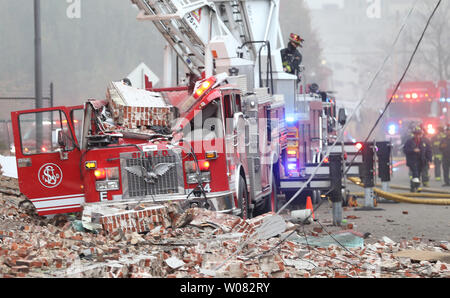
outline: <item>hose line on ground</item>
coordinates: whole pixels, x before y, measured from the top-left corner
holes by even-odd
[[[387,192],[382,190],[378,188],[373,188],[374,193],[381,197],[385,198],[386,199],[404,203],[422,204],[433,205],[450,205],[450,199],[425,199],[408,197],[397,194]],[[359,178],[353,177],[348,177],[348,181],[349,180],[357,185],[361,187],[365,187],[362,183]]]

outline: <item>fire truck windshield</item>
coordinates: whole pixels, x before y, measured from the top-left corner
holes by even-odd
[[[203,108],[201,112],[197,113],[193,120],[188,125],[184,127],[183,132],[185,140],[208,140],[223,137],[223,129],[222,122],[219,118],[221,114],[220,109],[220,102],[217,100],[213,100],[204,108]]]
[[[421,118],[434,117],[438,116],[438,103],[434,101],[430,102],[428,101],[414,102],[409,101],[405,102],[392,102],[388,109],[389,117],[392,118],[400,118],[398,119],[407,118]]]

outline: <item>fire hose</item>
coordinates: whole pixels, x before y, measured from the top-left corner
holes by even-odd
[[[407,197],[411,197],[430,198],[449,198],[450,200],[450,194],[430,193],[396,193],[394,194],[399,195]],[[365,194],[362,192],[353,192],[355,193],[350,193],[350,195],[360,197],[364,197]]]
[[[419,198],[415,197],[410,197],[410,194],[408,194],[408,197],[404,195],[400,194],[390,193],[382,190],[378,188],[374,187],[373,190],[375,194],[386,199],[398,202],[407,203],[419,204],[438,205],[450,205],[450,199],[441,198],[437,199],[430,199],[432,194],[427,194],[428,199]],[[353,177],[348,177],[348,180],[361,187],[365,187],[362,183],[359,178]],[[420,197],[421,194],[417,195]]]
[[[450,195],[450,192],[448,191],[441,190],[429,188],[423,187],[424,188],[419,188],[420,191],[432,193],[441,194],[445,194]],[[409,190],[409,188],[404,186],[394,185],[393,185],[388,186],[392,189],[405,190]]]

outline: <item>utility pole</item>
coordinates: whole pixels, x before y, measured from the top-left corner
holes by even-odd
[[[42,60],[41,37],[41,32],[40,9],[40,0],[34,0],[34,17],[35,39],[35,98],[36,96],[35,104],[35,108],[43,108],[42,91]]]
[[[43,107],[42,90],[42,63],[41,40],[41,34],[40,11],[40,0],[34,0],[34,20],[35,38],[34,42],[35,46],[35,108],[38,109]],[[36,113],[36,147],[38,153],[42,147],[43,139],[43,120],[42,113]]]

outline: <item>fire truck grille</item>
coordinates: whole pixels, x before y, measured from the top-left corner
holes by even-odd
[[[122,177],[124,188],[124,196],[130,198],[147,197],[170,194],[184,194],[181,158],[177,153],[170,151],[169,154],[164,155],[151,152],[144,158],[132,158],[140,155],[137,152],[133,154],[125,153],[121,155]]]

